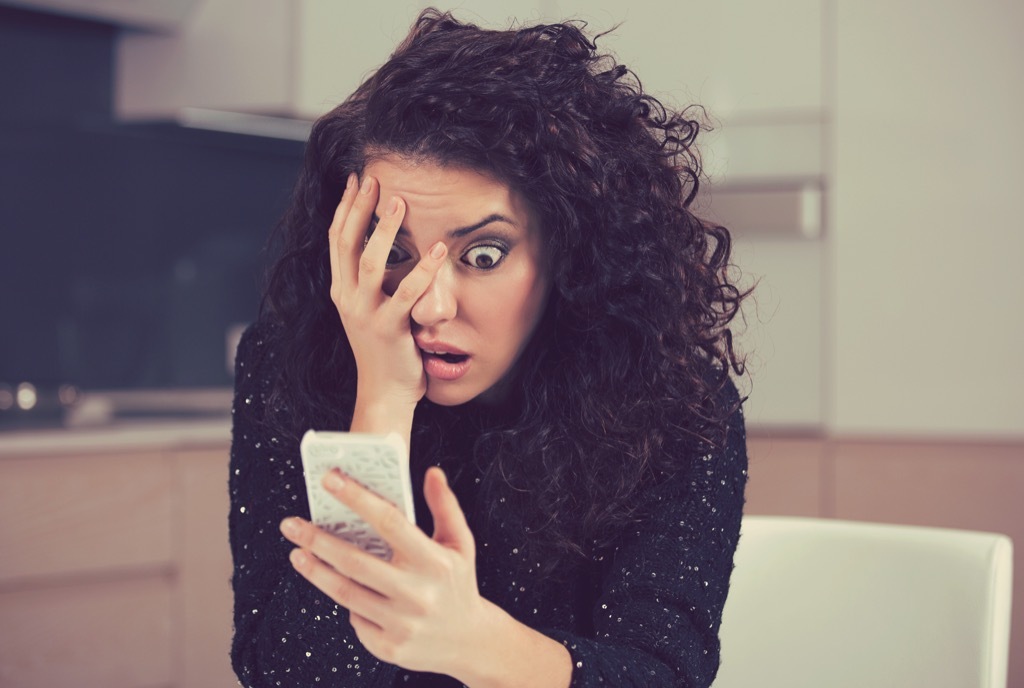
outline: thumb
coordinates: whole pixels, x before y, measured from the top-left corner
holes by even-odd
[[[438,467],[432,467],[427,470],[424,485],[424,496],[432,515],[434,526],[433,539],[439,543],[470,555],[474,555],[474,540],[462,510],[455,495],[450,488],[444,471]]]

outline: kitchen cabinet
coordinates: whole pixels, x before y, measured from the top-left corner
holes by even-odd
[[[727,120],[817,115],[823,107],[822,84],[823,0],[778,0],[769,4],[752,0],[725,0],[703,3],[667,3],[648,0],[626,3],[610,0],[556,0],[547,14],[561,18],[574,17],[589,21],[589,31],[601,32],[621,23],[614,32],[599,39],[597,44],[612,49],[623,63],[640,75],[646,91],[667,96],[676,106],[699,102],[715,117]]]
[[[175,429],[144,432],[69,431],[45,437],[31,433],[0,434],[0,648],[0,684],[30,688],[72,684],[127,688],[159,685],[177,688],[226,688],[237,685],[229,661],[232,616],[231,563],[227,529],[229,440],[226,424],[216,431],[185,423]],[[1017,487],[1024,482],[1024,445],[1017,443],[917,441],[837,438],[815,433],[783,433],[750,427],[748,442],[750,464],[745,513],[810,516],[975,529],[1006,533],[1016,542],[1024,541],[1024,512]],[[1020,688],[1024,663],[1013,660],[1010,686]],[[1016,635],[1010,656],[1024,659],[1024,634]],[[1024,605],[1016,604],[1015,625],[1024,624]],[[1024,600],[1024,577],[1018,577],[1015,599]],[[1017,569],[1024,567],[1024,549],[1018,547]]]
[[[149,575],[105,576],[101,578],[63,579],[57,582],[41,580],[25,587],[0,587],[0,685],[22,688],[50,688],[54,686],[102,686],[106,688],[134,688],[175,685],[174,583],[168,573],[154,573]],[[6,558],[19,550],[5,550]]]
[[[220,440],[210,441],[208,429],[190,439],[187,423],[174,432],[153,432],[133,447],[100,430],[33,435],[27,432],[0,436],[0,610],[0,685],[23,688],[77,685],[131,688],[160,685],[196,688],[237,686],[229,661],[232,620],[231,562],[227,528],[228,431],[224,425]]]
[[[754,412],[757,422],[791,428],[820,427],[824,417],[825,284],[823,274],[823,205],[827,185],[823,151],[829,128],[823,86],[823,0],[784,0],[770,4],[741,0],[696,4],[562,0],[470,0],[439,5],[464,19],[493,27],[576,18],[589,22],[588,33],[599,33],[621,25],[596,42],[638,73],[646,90],[673,106],[702,103],[716,129],[697,138],[710,183],[694,208],[700,215],[726,223],[736,238],[739,265],[753,279],[762,278],[762,287],[747,309],[748,326],[740,344],[754,351]],[[209,126],[224,126],[224,116],[210,109],[313,119],[348,95],[368,72],[386,59],[423,4],[409,0],[397,0],[386,7],[311,0],[281,3],[270,0],[205,0],[176,34],[125,33],[118,46],[118,112],[128,118],[169,117]],[[783,203],[781,211],[764,205]]]
[[[1020,381],[1024,379],[1024,273],[1020,265],[1024,247],[1018,199],[1024,175],[1024,139],[1019,132],[1024,113],[1024,84],[1019,75],[1024,53],[1018,30],[1024,25],[1024,4],[999,2],[945,3],[925,6],[869,0],[836,3],[836,40],[834,189],[828,222],[832,234],[829,266],[835,325],[827,355],[833,370],[830,425],[837,433],[865,436],[880,435],[978,437],[1017,439],[1024,437],[1024,406],[1020,399]]]
[[[117,110],[124,117],[176,116],[185,107],[292,116],[313,119],[352,92],[362,78],[387,58],[426,3],[409,0],[392,0],[384,5],[341,3],[330,0],[297,0],[285,4],[271,0],[205,0],[197,4],[175,33],[125,32],[119,42],[117,60]],[[646,0],[625,5],[612,1],[545,0],[465,0],[435,5],[463,19],[493,27],[575,18],[590,21],[590,31],[603,31],[622,21],[617,31],[600,39],[599,44],[615,50],[626,64],[642,75],[647,88],[681,104],[702,102],[716,117],[739,120],[755,114],[818,114],[822,107],[822,0],[786,0],[770,3],[736,0],[698,4],[670,4]]]
[[[180,506],[178,573],[178,599],[180,606],[181,663],[177,681],[182,688],[228,686],[237,684],[228,656],[232,634],[233,594],[231,586],[232,564],[228,538],[227,515],[230,507],[227,486],[229,447],[225,446],[199,450],[176,451],[171,455],[178,470]]]
[[[589,22],[588,31],[615,30],[597,41],[598,47],[613,51],[619,61],[635,71],[645,90],[672,107],[702,104],[714,129],[698,135],[697,144],[709,181],[693,206],[698,215],[724,223],[734,235],[735,262],[743,273],[743,285],[759,285],[744,309],[746,323],[735,321],[738,349],[749,352],[752,382],[748,420],[755,425],[791,429],[818,429],[824,421],[826,296],[823,199],[827,184],[823,150],[829,126],[823,88],[824,12],[822,0],[789,0],[767,3],[733,0],[709,3],[673,3],[557,0],[549,13],[560,18],[576,17]]]
[[[826,427],[838,433],[1022,437],[1024,408],[1016,398],[1015,381],[1024,378],[1023,274],[1016,263],[1024,248],[1014,201],[1024,170],[1024,138],[1012,135],[1024,112],[1021,81],[1012,69],[1024,59],[1014,28],[1024,23],[1024,6],[990,1],[974,6],[935,6],[926,12],[882,2],[842,3],[802,0],[685,3],[539,0],[504,3],[479,1],[447,4],[461,16],[498,26],[515,16],[524,21],[579,17],[596,33],[622,24],[598,40],[641,76],[646,89],[673,104],[702,103],[718,127],[699,142],[711,181],[708,214],[730,186],[811,182],[821,191],[817,236],[761,240],[755,227],[735,226],[739,265],[753,277],[764,277],[745,342],[761,361],[753,392],[757,418],[780,427]],[[386,58],[422,4],[398,0],[383,8],[322,1],[209,0],[199,6],[181,31],[169,36],[126,32],[119,47],[119,107],[124,115],[176,117],[185,107],[313,117],[348,94],[367,72]]]
[[[392,0],[383,4],[338,2],[334,0],[203,0],[177,32],[164,35],[141,32],[125,32],[118,42],[116,61],[116,114],[125,119],[182,119],[200,123],[210,110],[297,118],[313,120],[344,100],[372,70],[384,62],[407,32],[424,3],[413,0]],[[512,17],[538,16],[537,2],[461,2],[460,18],[506,27]]]
[[[27,580],[71,575],[86,576],[102,571],[137,570],[162,571],[170,566],[173,555],[173,466],[160,452],[143,452],[106,454],[85,459],[72,455],[31,456],[0,459],[0,521],[5,527],[0,533],[0,551],[19,554],[0,558],[0,585],[19,584]]]
[[[733,262],[738,266],[744,286],[756,285],[753,295],[744,303],[742,316],[735,319],[732,326],[736,335],[735,346],[741,355],[745,355],[749,378],[740,378],[741,389],[750,396],[745,411],[747,421],[752,427],[804,432],[822,429],[825,419],[824,403],[826,396],[824,373],[826,363],[823,358],[826,292],[822,266],[825,255],[822,243],[817,241],[754,240],[742,232],[737,233]]]
[[[121,2],[108,0],[8,0],[2,4],[21,6],[35,11],[65,14],[94,21],[158,31],[173,31],[182,24],[200,0],[154,0]]]

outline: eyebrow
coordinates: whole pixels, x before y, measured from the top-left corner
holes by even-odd
[[[492,213],[476,223],[471,225],[459,228],[453,229],[447,232],[447,237],[451,239],[456,239],[461,238],[489,224],[496,222],[503,222],[518,228],[518,224],[507,216],[500,214]],[[408,230],[403,226],[398,229],[398,235],[409,235]],[[372,217],[376,223],[380,223],[380,219],[375,212]]]

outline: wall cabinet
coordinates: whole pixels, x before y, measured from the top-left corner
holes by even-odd
[[[576,17],[587,21],[592,32],[615,30],[597,41],[638,74],[645,91],[676,108],[696,103],[705,107],[714,129],[699,136],[697,142],[711,185],[694,206],[699,215],[724,223],[733,234],[736,247],[735,262],[744,273],[743,284],[760,284],[745,308],[746,323],[736,321],[739,349],[751,352],[749,364],[753,380],[748,418],[752,425],[782,428],[820,428],[824,420],[824,342],[826,286],[822,269],[826,255],[822,241],[822,197],[827,185],[823,154],[828,122],[823,91],[823,3],[819,0],[788,0],[766,3],[732,0],[708,3],[672,3],[557,0],[549,13],[560,18]],[[790,227],[772,227],[775,218],[784,218]],[[756,198],[788,206],[770,208]],[[750,207],[740,213],[741,200]]]
[[[1024,62],[1024,46],[1016,30],[1024,24],[1024,5],[1017,3],[943,4],[922,8],[873,0],[836,3],[835,191],[828,222],[834,233],[831,266],[835,328],[829,355],[834,376],[831,427],[844,434],[1024,438],[1024,409],[1019,390],[1024,374],[1024,274],[1019,267],[1024,248],[1018,200],[1024,175],[1024,138],[1018,132],[1024,113],[1024,86],[1017,67]]]
[[[200,109],[315,119],[350,95],[369,72],[384,62],[407,32],[418,13],[427,4],[413,0],[391,0],[383,6],[371,3],[344,3],[333,0],[203,0],[177,32],[165,35],[140,32],[124,33],[117,47],[116,112],[125,119],[202,118]],[[537,3],[520,1],[498,3],[468,2],[460,15],[470,20],[505,25],[511,16],[537,17]]]
[[[822,199],[826,186],[822,150],[828,128],[823,96],[823,3],[819,0],[786,0],[769,4],[738,0],[698,4],[561,0],[466,0],[439,5],[463,19],[494,27],[575,18],[588,22],[588,32],[615,31],[598,39],[599,48],[610,50],[641,77],[644,89],[676,107],[696,103],[704,105],[715,128],[697,140],[712,187],[698,201],[698,214],[726,223],[737,237],[738,263],[751,278],[763,280],[755,302],[750,302],[741,346],[754,352],[753,422],[778,427],[820,427],[824,420],[824,308]],[[167,35],[124,33],[118,46],[118,113],[127,118],[169,117],[212,126],[225,126],[224,118],[210,110],[314,118],[345,98],[370,71],[386,59],[424,3],[407,0],[391,1],[386,12],[376,6],[310,0],[282,3],[271,0],[204,0],[178,32]],[[762,207],[766,191],[786,208],[768,211]],[[740,215],[725,210],[754,199]],[[780,218],[788,227],[774,226],[766,217]]]
[[[174,115],[182,106],[315,117],[350,93],[365,74],[386,59],[426,3],[409,0],[391,0],[386,7],[329,0],[297,0],[285,4],[271,0],[205,0],[196,5],[178,31],[165,35],[127,31],[118,46],[118,110],[126,116]],[[465,20],[493,27],[577,18],[590,22],[589,31],[598,32],[622,25],[599,40],[644,78],[645,87],[680,104],[699,102],[722,119],[740,119],[767,114],[819,113],[822,107],[822,0],[786,0],[767,4],[738,0],[698,4],[669,4],[647,0],[624,5],[620,2],[567,0],[517,0],[513,2],[465,0],[435,5]]]
[[[1014,67],[1024,61],[1024,48],[1012,29],[1024,23],[1024,5],[992,2],[922,11],[877,0],[855,3],[798,0],[683,3],[563,0],[471,1],[442,4],[462,17],[492,26],[575,17],[589,22],[590,32],[615,31],[597,40],[641,76],[645,89],[675,106],[701,102],[719,126],[701,144],[712,186],[708,213],[731,184],[811,184],[820,191],[819,232],[811,241],[754,245],[757,227],[735,227],[748,273],[764,277],[761,304],[752,307],[749,343],[764,364],[754,389],[757,421],[777,427],[823,427],[847,435],[882,434],[1023,437],[1024,407],[1017,399],[1016,381],[1024,378],[1023,274],[1016,263],[1024,248],[1015,201],[1024,172],[1024,138],[1013,135],[1024,113],[1024,92]],[[186,107],[313,118],[344,98],[367,73],[385,59],[424,3],[394,0],[386,8],[321,0],[205,0],[176,34],[125,33],[118,50],[118,110],[126,117],[178,117]]]
[[[645,89],[665,95],[677,105],[701,103],[717,117],[726,120],[750,119],[756,117],[819,113],[822,107],[822,0],[781,0],[769,3],[735,0],[701,3],[665,3],[652,0],[624,3],[613,0],[556,0],[548,14],[561,18],[576,17],[588,21],[593,32],[605,31],[622,22],[614,32],[597,41],[613,50],[623,62],[642,77]]]

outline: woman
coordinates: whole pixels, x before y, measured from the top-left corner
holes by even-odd
[[[231,478],[231,541],[235,562],[234,668],[246,686],[668,686],[709,686],[720,661],[717,634],[739,531],[746,467],[743,420],[729,370],[740,373],[728,326],[743,296],[728,279],[729,235],[724,228],[706,226],[687,210],[697,191],[696,122],[667,112],[571,24],[488,32],[427,9],[389,61],[313,128],[291,209],[282,223],[282,254],[272,269],[259,322],[247,331],[238,349]],[[382,533],[395,552],[390,562],[376,559],[310,525],[297,442],[307,428],[400,433],[409,441],[418,523],[403,521],[390,506],[343,475],[326,486]]]

